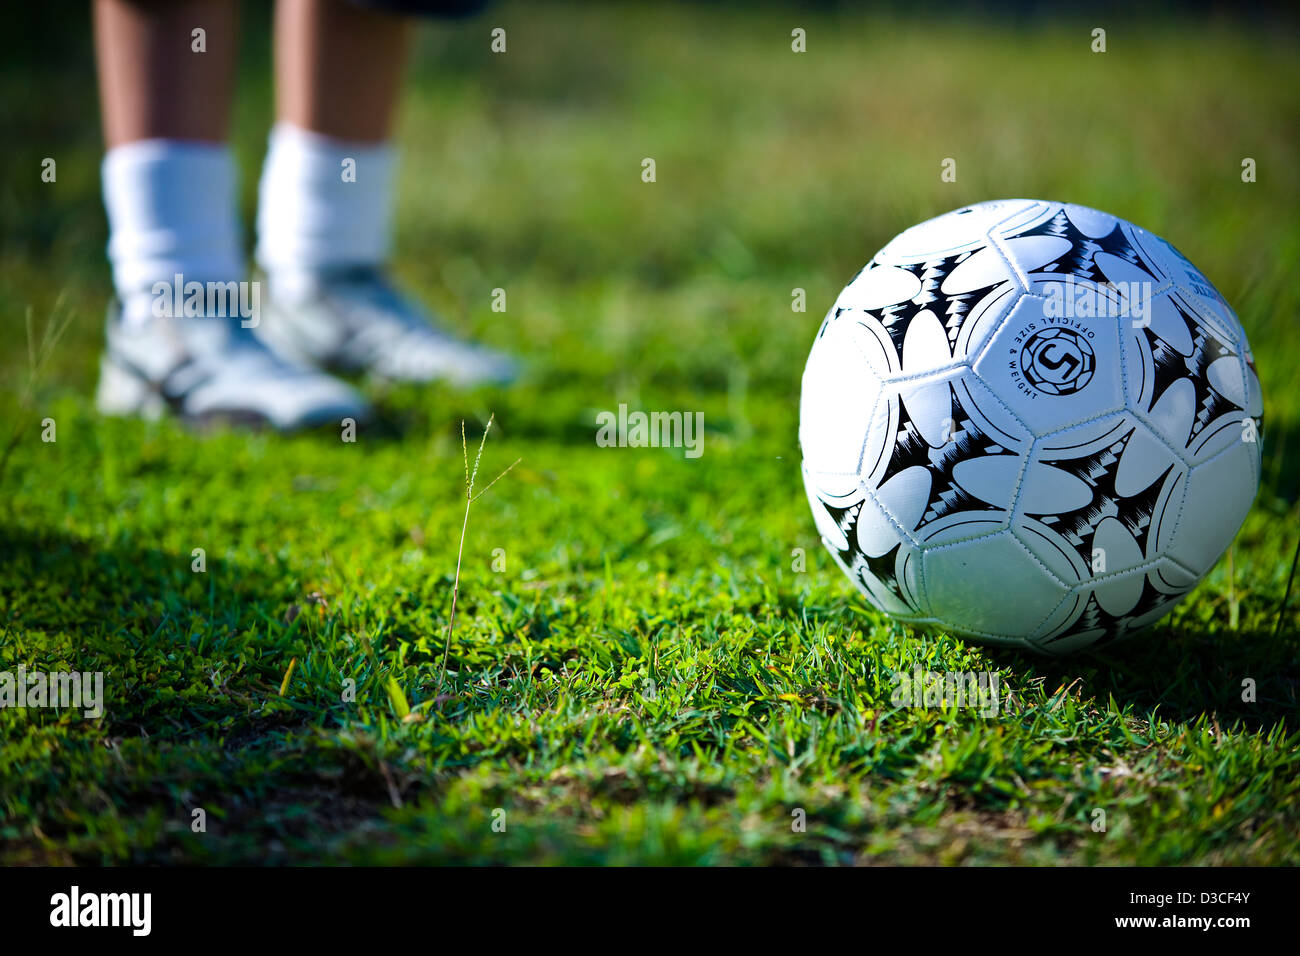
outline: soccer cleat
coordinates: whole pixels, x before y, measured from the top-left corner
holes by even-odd
[[[362,420],[370,414],[366,402],[352,387],[322,372],[277,356],[235,317],[151,317],[140,326],[123,323],[120,304],[115,301],[109,305],[107,320],[107,346],[103,355],[96,403],[102,413],[156,418],[168,411],[191,423],[265,424],[284,432],[348,419]]]
[[[336,372],[354,373],[363,372],[385,381],[421,383],[443,380],[459,387],[508,383],[518,375],[516,363],[506,355],[489,348],[460,340],[438,325],[426,311],[393,287],[381,270],[369,267],[325,271],[312,279],[306,292],[291,299],[276,295],[273,283],[257,334],[278,352]]]

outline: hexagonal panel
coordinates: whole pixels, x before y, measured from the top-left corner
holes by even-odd
[[[1036,435],[1043,435],[1123,408],[1124,401],[1117,322],[1114,318],[1048,315],[1048,298],[1038,294],[1022,295],[973,367],[983,383],[999,396]]]
[[[876,310],[912,299],[922,290],[921,279],[912,272],[896,266],[880,264],[873,260],[842,290],[834,305],[836,309]]]
[[[886,386],[879,413],[893,437],[888,455],[865,483],[870,492],[901,528],[920,539],[923,527],[956,515],[980,515],[995,510],[994,521],[1005,523],[1029,441],[1028,432],[1011,418],[995,424],[985,412],[999,413],[999,402],[964,370],[941,376]]]
[[[1193,464],[1204,462],[1215,456],[1230,444],[1251,439],[1256,430],[1247,409],[1252,400],[1248,393],[1248,368],[1240,355],[1224,352],[1204,362],[1202,376],[1193,380],[1197,385],[1198,406],[1187,454]]]
[[[854,317],[878,337],[887,354],[888,364],[876,366],[881,376],[913,377],[961,366],[980,351],[1011,305],[1016,291],[1010,271],[996,249],[988,248],[976,253],[940,254],[920,262],[897,266],[872,263],[842,291],[833,313],[841,319]],[[991,273],[979,267],[979,261],[990,261],[995,267]]]
[[[1252,506],[1258,484],[1258,445],[1236,440],[1211,460],[1191,468],[1187,478],[1183,516],[1169,539],[1167,554],[1199,576],[1204,576],[1214,565],[1232,541]]]
[[[1073,541],[1068,538],[1053,524],[1019,515],[1012,520],[1011,531],[1018,541],[1040,561],[1063,583],[1071,587],[1087,579],[1091,573],[1088,563]]]
[[[832,505],[827,509],[842,537],[833,543],[828,537],[823,539],[836,561],[873,606],[893,616],[909,619],[921,617],[919,558],[907,537],[869,498],[847,509],[839,509]],[[838,542],[844,542],[844,548],[833,547]]]
[[[1097,239],[1111,235],[1120,222],[1116,216],[1093,208],[1064,202],[1062,209],[1075,229],[1088,238]]]
[[[1127,232],[1132,242],[1141,252],[1145,261],[1161,278],[1172,282],[1178,293],[1192,311],[1218,329],[1220,335],[1233,341],[1241,335],[1241,325],[1235,314],[1219,291],[1179,250],[1166,240],[1137,226],[1130,224]]]
[[[1031,290],[1038,280],[1084,280],[1094,287],[1101,286],[1114,293],[1130,307],[1140,304],[1159,284],[1150,273],[1139,266],[1141,255],[1132,242],[1121,220],[1107,213],[1077,205],[1043,202],[1034,210],[998,226],[994,231],[1000,249],[1015,265],[1024,282]]]
[[[1095,644],[1103,644],[1127,638],[1153,624],[1168,613],[1195,586],[1196,580],[1170,561],[1162,560],[1144,568],[1106,576],[1078,587],[1071,595],[1071,603],[1076,609],[1069,619],[1061,622],[1035,640],[1033,646],[1048,653],[1065,653]]]
[[[956,308],[950,308],[945,324],[953,341],[953,355],[955,360],[970,364],[983,352],[992,336],[1003,323],[1020,295],[1020,289],[1013,284],[1007,283],[993,288],[971,306],[964,316],[958,316]]]
[[[1181,374],[1186,359],[1148,329],[1133,329],[1128,332],[1125,350],[1126,381],[1129,389],[1129,407],[1134,415],[1146,423],[1172,446],[1185,454],[1195,424],[1198,404],[1196,384],[1189,375]]]
[[[1022,235],[1002,239],[999,244],[999,252],[1014,264],[1020,276],[1028,277],[1041,268],[1067,255],[1074,247],[1072,242],[1063,236],[1049,235]]]
[[[898,264],[915,262],[977,249],[987,244],[989,230],[1027,207],[1035,205],[1033,200],[1000,200],[981,203],[955,210],[909,228],[890,241],[876,256],[877,261]]]
[[[975,427],[991,440],[1006,449],[1027,452],[1035,437],[1014,408],[1008,405],[989,389],[973,371],[968,371],[954,382],[954,390],[962,414],[974,422]]]
[[[1048,223],[1060,210],[1061,204],[1053,201],[1029,199],[1007,200],[1000,205],[1004,213],[990,230],[991,237],[1006,238],[1039,228]]]
[[[836,516],[831,509],[851,505],[853,502],[846,502],[842,506],[834,499],[839,496],[830,495],[831,501],[825,500],[817,487],[816,483],[805,466],[802,471],[806,496],[813,514],[815,524],[824,544],[832,551],[846,551],[849,546],[845,532],[840,526]]]
[[[1001,270],[993,275],[965,271],[976,259],[967,255],[933,260],[898,270],[912,273],[924,285],[912,299],[882,307],[872,313],[893,342],[895,377],[908,378],[928,374],[966,364],[979,353],[1011,307],[1017,292],[1004,261],[992,250],[984,250],[974,256],[993,255]]]
[[[888,359],[885,347],[867,326],[853,320],[847,313],[826,323],[812,349],[804,372],[800,408],[800,442],[806,467],[814,474],[857,476],[867,443],[869,426],[881,391],[881,369],[888,370]]]
[[[1162,558],[1157,562],[1156,566],[1148,570],[1148,579],[1155,590],[1164,595],[1181,597],[1187,594],[1199,584],[1201,579],[1169,558]]]
[[[1089,239],[1109,238],[1124,221],[1107,212],[1074,203],[1060,203],[1045,199],[1019,200],[1023,204],[1022,208],[993,229],[993,235],[1002,238],[1029,233],[1053,233]]]
[[[1247,406],[1246,411],[1248,415],[1258,419],[1262,417],[1264,409],[1262,391],[1252,352],[1248,343],[1242,336],[1244,373],[1246,381]]]
[[[1239,409],[1235,414],[1229,413],[1220,416],[1208,424],[1197,435],[1186,454],[1190,464],[1194,466],[1208,462],[1232,446],[1249,443],[1258,454],[1259,448],[1259,427],[1257,422]]]
[[[909,376],[924,374],[948,367],[955,363],[946,328],[934,308],[926,308],[911,316],[902,335],[902,375]]]
[[[1241,429],[1247,406],[1253,404],[1249,369],[1233,342],[1192,312],[1177,298],[1162,295],[1152,303],[1149,326],[1125,329],[1125,377],[1129,403],[1137,415],[1192,463],[1216,456]],[[1227,427],[1232,434],[1225,436],[1219,433]]]
[[[1148,427],[1127,414],[1119,414],[1041,438],[1030,454],[1016,505],[1014,528],[1026,547],[1054,568],[1064,552],[1081,581],[1129,570],[1156,559],[1171,536],[1183,505],[1185,465]]]
[[[927,547],[923,553],[926,603],[931,615],[952,629],[969,634],[1024,639],[1031,637],[1068,595],[1069,590],[1007,531],[993,535],[936,548]]]

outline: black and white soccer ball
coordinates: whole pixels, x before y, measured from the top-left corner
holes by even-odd
[[[1251,506],[1259,482],[1262,396],[1245,332],[1230,307],[1209,281],[1168,242],[1115,216],[1073,204],[1008,199],[963,208],[907,229],[882,249],[840,294],[818,331],[803,377],[800,426],[804,481],[817,526],[829,552],[875,607],[907,623],[930,624],[982,641],[1059,654],[1120,639],[1158,620],[1195,586],[1228,547]]]

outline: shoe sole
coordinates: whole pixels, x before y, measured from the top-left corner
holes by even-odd
[[[200,432],[225,428],[268,430],[285,433],[312,431],[338,425],[335,416],[315,417],[287,426],[278,425],[267,416],[253,411],[232,409],[193,414],[187,414],[170,406],[152,385],[133,371],[123,368],[104,354],[100,363],[100,376],[94,403],[101,414],[114,417],[136,417],[154,421],[171,414],[183,424]],[[348,414],[361,426],[373,421],[373,409],[363,407]]]

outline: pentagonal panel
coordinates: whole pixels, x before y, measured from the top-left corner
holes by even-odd
[[[1119,410],[1124,403],[1117,322],[1112,317],[1048,315],[1048,299],[1039,294],[1022,295],[973,367],[980,379],[1039,436]]]

